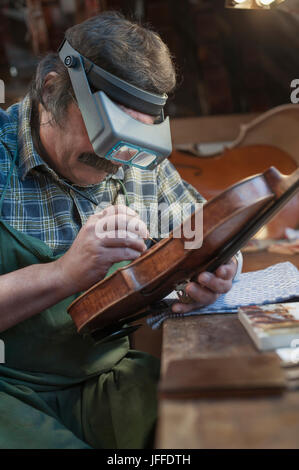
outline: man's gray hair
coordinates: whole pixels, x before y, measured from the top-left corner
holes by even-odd
[[[93,62],[109,72],[145,90],[159,94],[168,93],[175,89],[176,79],[175,67],[168,48],[157,33],[149,29],[127,19],[121,14],[117,12],[105,12],[69,28],[64,35],[74,49]],[[55,122],[60,125],[65,115],[67,108],[74,96],[67,69],[61,61],[57,53],[51,53],[44,57],[38,65],[35,76],[30,86],[30,95],[35,104],[40,103],[51,113]],[[45,79],[49,72],[56,72],[57,76],[45,88]]]

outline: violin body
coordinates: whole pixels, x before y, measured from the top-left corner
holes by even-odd
[[[119,269],[108,277],[100,281],[70,304],[68,311],[76,325],[79,333],[90,333],[125,320],[129,322],[133,315],[166,296],[180,283],[206,270],[213,271],[222,263],[229,260],[240,248],[262,225],[270,217],[299,190],[299,168],[291,176],[285,176],[273,167],[262,173],[239,182],[208,201],[201,209],[203,217],[202,234],[202,244],[187,248],[193,240],[184,235],[184,225],[186,221],[182,224],[180,237],[175,236],[176,230],[172,232],[168,238],[163,239],[127,266]],[[194,213],[187,222],[193,228],[195,227],[196,213]]]

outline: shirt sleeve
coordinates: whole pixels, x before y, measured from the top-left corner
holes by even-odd
[[[165,159],[159,166],[157,172],[158,196],[159,202],[167,202],[171,204],[176,201],[178,201],[182,203],[187,202],[195,202],[202,203],[206,201],[200,194],[193,186],[182,179],[178,172],[169,160]]]

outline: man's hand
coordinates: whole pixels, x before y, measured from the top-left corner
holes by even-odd
[[[81,229],[70,249],[61,258],[49,263],[34,264],[0,276],[0,332],[5,330],[27,319],[56,304],[67,297],[90,287],[95,283],[103,278],[112,264],[124,260],[132,260],[138,258],[146,248],[143,239],[148,237],[147,228],[135,212],[125,206],[109,206],[106,210],[90,217],[87,222]]]
[[[189,282],[187,285],[185,290],[189,297],[194,300],[194,303],[185,304],[180,302],[173,305],[172,308],[173,312],[180,313],[185,313],[210,304],[214,303],[220,295],[229,291],[232,286],[232,282],[237,270],[237,261],[233,258],[228,264],[222,265],[216,270],[214,274],[207,272],[200,273],[197,278],[197,282]]]
[[[123,205],[111,206],[99,213],[92,215],[81,229],[70,249],[61,258],[56,261],[59,271],[61,282],[65,285],[69,295],[87,289],[97,282],[103,279],[112,264],[125,260],[133,260],[139,257],[142,252],[147,249],[143,239],[148,238],[148,231],[146,225],[133,210]]]

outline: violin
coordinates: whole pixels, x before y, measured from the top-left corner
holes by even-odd
[[[299,169],[288,175],[283,175],[275,167],[271,167],[264,172],[245,179],[227,189],[204,204],[199,211],[203,211],[202,242],[199,246],[192,244],[196,238],[196,232],[193,239],[185,235],[184,224],[194,228],[198,211],[193,213],[180,227],[181,237],[175,237],[176,227],[169,237],[161,240],[128,265],[119,269],[93,286],[79,297],[69,306],[68,311],[77,327],[77,331],[82,334],[91,334],[99,338],[117,331],[125,324],[131,323],[138,318],[149,314],[153,305],[167,295],[181,283],[195,278],[200,272],[207,271],[214,272],[217,267],[226,262],[270,219],[299,191]]]

